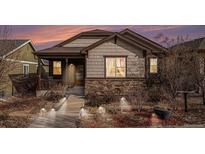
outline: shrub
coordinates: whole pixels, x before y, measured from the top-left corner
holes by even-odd
[[[103,104],[107,104],[113,101],[114,99],[114,95],[106,93],[102,94],[104,95],[99,95],[95,93],[91,94],[89,94],[86,96],[87,104],[88,106],[97,107],[98,107]]]
[[[54,101],[52,102],[56,103],[64,96],[62,94],[58,92],[51,91],[49,92],[45,95],[45,99],[49,101]]]
[[[149,75],[146,81],[147,87],[150,88],[154,86],[162,84],[161,74],[159,73],[157,74],[149,74]]]
[[[95,107],[99,107],[102,103],[103,105],[103,97],[101,96],[99,96],[95,94],[90,94],[86,96],[86,104],[89,106]]]
[[[152,86],[152,87],[148,89],[148,101],[155,102],[159,102],[162,94],[161,91],[160,87],[156,86]]]
[[[9,116],[6,112],[0,111],[0,121],[5,120],[7,120]]]
[[[114,115],[118,113],[119,112],[120,112],[119,108],[115,107],[111,107],[107,109],[107,112],[110,114]]]

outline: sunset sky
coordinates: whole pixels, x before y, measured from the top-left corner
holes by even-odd
[[[205,37],[205,26],[198,26],[186,25],[188,26],[180,25],[176,25],[168,26],[170,25],[158,26],[154,26],[148,25],[150,26],[136,25],[132,26],[118,25],[68,25],[70,26],[64,25],[54,25],[50,26],[46,25],[14,25],[9,27],[11,27],[11,38],[20,39],[31,39],[33,42],[37,49],[41,49],[53,46],[54,45],[79,33],[85,31],[96,29],[100,29],[105,30],[118,32],[124,29],[125,28],[129,28],[134,31],[140,34],[165,46],[161,40],[160,39],[156,39],[155,36],[162,34],[167,37],[170,38],[175,38],[178,36],[183,36],[189,39],[189,40],[202,37]]]

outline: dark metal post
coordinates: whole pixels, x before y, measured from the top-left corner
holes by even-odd
[[[187,93],[184,93],[184,101],[185,105],[184,103],[185,107],[185,112],[187,112],[188,111],[187,106]]]

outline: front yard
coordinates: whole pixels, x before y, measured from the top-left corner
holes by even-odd
[[[204,127],[205,125],[205,106],[201,104],[201,98],[197,97],[193,97],[188,99],[188,112],[184,112],[184,104],[182,99],[178,97],[178,103],[174,104],[158,103],[144,102],[141,111],[138,110],[138,106],[136,105],[131,105],[131,110],[126,112],[121,112],[120,106],[120,102],[113,102],[109,104],[103,105],[101,106],[106,109],[105,110],[105,114],[100,114],[99,112],[99,108],[95,107],[86,106],[86,108],[90,114],[91,115],[87,118],[83,118],[81,121],[81,127],[98,127],[96,128],[103,127],[118,127],[122,128],[131,127],[189,127],[193,126],[200,127]],[[163,120],[158,117],[154,112],[154,107],[156,107],[157,106],[165,106],[171,109],[171,113],[170,117],[166,120]]]
[[[28,97],[11,97],[6,101],[8,102],[1,102],[0,105],[0,127],[7,128],[21,128],[28,127],[33,120],[34,117],[38,115],[41,109],[44,108],[47,110],[49,110],[54,107],[55,102],[54,104],[52,101],[47,101],[47,100],[34,97],[30,96],[26,96]]]
[[[111,128],[144,127],[205,127],[205,106],[201,102],[201,98],[197,97],[192,97],[188,99],[188,112],[184,112],[184,104],[183,100],[179,96],[177,103],[169,104],[171,103],[162,103],[144,102],[142,106],[140,106],[137,104],[132,104],[128,102],[131,107],[126,110],[122,110],[120,101],[101,105],[100,107],[92,107],[87,104],[86,103],[84,109],[87,110],[88,117],[81,117],[81,121],[78,127],[89,128]],[[25,97],[10,97],[7,102],[0,103],[0,127],[13,128],[23,127],[28,127],[39,113],[42,108],[45,108],[46,111],[50,111],[57,104],[52,99],[38,98],[30,96]],[[170,109],[171,113],[169,118],[165,120],[160,119],[154,112],[154,108],[158,106],[165,107]]]

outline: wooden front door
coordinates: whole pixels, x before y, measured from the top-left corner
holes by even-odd
[[[76,82],[76,66],[73,64],[69,64],[68,67],[68,72],[66,73],[68,73],[67,77],[68,75],[68,81],[67,79],[68,82],[69,87],[70,86],[74,86]]]

